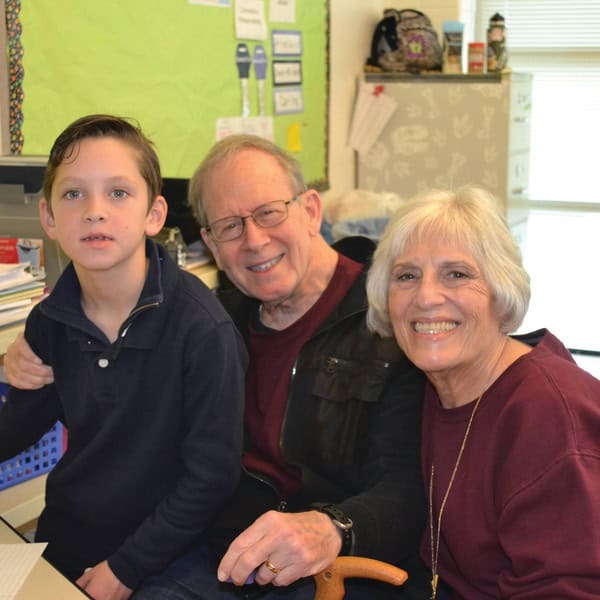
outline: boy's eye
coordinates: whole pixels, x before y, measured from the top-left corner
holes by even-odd
[[[82,194],[82,192],[78,190],[67,190],[69,191],[65,192],[64,197],[68,199],[76,199],[81,198]]]
[[[119,199],[123,199],[127,197],[129,193],[124,190],[120,189],[116,189],[112,191],[112,195],[113,197]]]

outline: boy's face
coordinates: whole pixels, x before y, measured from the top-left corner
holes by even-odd
[[[43,228],[51,239],[57,240],[76,267],[100,271],[133,264],[145,259],[145,237],[156,235],[163,226],[167,211],[166,203],[162,195],[155,198],[149,210],[148,187],[140,172],[135,152],[127,143],[113,137],[100,137],[82,139],[72,156],[58,166],[50,200],[43,198],[40,202],[40,213]]]

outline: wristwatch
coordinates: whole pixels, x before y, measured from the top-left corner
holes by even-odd
[[[342,537],[342,546],[340,552],[340,556],[348,555],[351,549],[353,540],[353,535],[352,531],[353,527],[353,521],[342,511],[334,505],[323,503],[313,503],[310,507],[329,516],[335,526],[340,530]]]

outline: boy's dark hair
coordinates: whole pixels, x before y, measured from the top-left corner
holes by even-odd
[[[43,193],[50,207],[51,193],[57,170],[60,164],[69,159],[76,160],[80,141],[87,138],[112,137],[128,143],[136,152],[141,175],[148,185],[150,206],[154,198],[161,193],[162,185],[162,179],[159,160],[152,142],[144,134],[138,124],[134,124],[127,119],[104,114],[96,114],[82,117],[70,124],[56,139],[51,149],[46,168],[43,181]]]

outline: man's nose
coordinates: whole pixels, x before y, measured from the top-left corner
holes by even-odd
[[[253,248],[261,246],[267,243],[270,237],[267,229],[256,224],[251,215],[245,218],[245,229],[244,233],[245,239],[245,244],[249,247]]]

